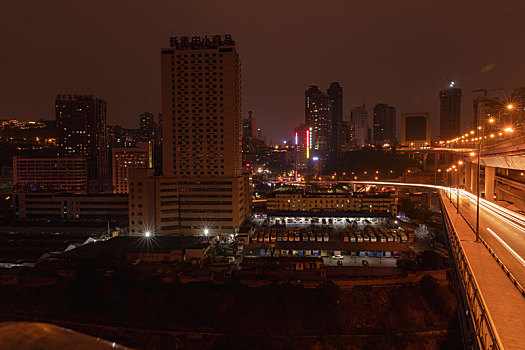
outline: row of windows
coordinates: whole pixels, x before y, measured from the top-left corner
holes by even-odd
[[[80,211],[84,211],[97,212],[101,211],[106,212],[127,212],[128,210],[128,208],[80,208]]]
[[[181,181],[180,180],[179,185],[232,185],[232,181]],[[193,188],[192,191],[194,190]]]
[[[180,211],[182,213],[217,213],[215,214],[222,213],[230,213],[234,212],[230,209],[179,209],[166,209],[161,211],[162,214],[170,214],[177,213]]]
[[[161,222],[167,222],[188,221],[195,221],[202,222],[200,221],[215,222],[230,222],[234,220],[231,218],[208,218],[202,219],[204,218],[190,217],[180,217],[182,218],[176,217],[171,217],[167,218],[161,218]]]
[[[191,226],[185,226],[174,225],[170,226],[161,226],[161,231],[167,230],[180,229],[191,229]]]
[[[232,205],[232,201],[180,201],[180,205]],[[161,201],[161,206],[179,205],[179,201]]]
[[[59,201],[25,201],[26,205],[59,205],[62,203]]]
[[[181,194],[180,197],[181,198],[232,198],[232,195],[222,194],[218,195],[206,194],[199,195],[201,194],[190,194],[186,195]]]

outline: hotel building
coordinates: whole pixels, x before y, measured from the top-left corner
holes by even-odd
[[[230,35],[199,38],[178,37],[170,38],[170,47],[161,50],[162,130],[163,169],[162,176],[155,176],[151,169],[132,170],[130,176],[130,235],[140,235],[148,229],[163,235],[182,234],[202,235],[205,231],[211,235],[235,233],[236,229],[249,217],[252,191],[248,174],[242,173],[242,132],[240,59]]]

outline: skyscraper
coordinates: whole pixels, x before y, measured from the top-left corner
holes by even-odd
[[[440,91],[439,95],[440,97],[440,139],[445,140],[457,137],[460,135],[460,120],[461,100],[462,92],[460,88],[448,88]]]
[[[242,138],[240,59],[230,35],[212,37],[170,38],[170,47],[161,50],[161,78],[163,127],[162,134],[163,162],[163,175],[155,177],[148,168],[131,171],[130,196],[130,234],[140,234],[151,228],[158,234],[231,234],[248,218],[251,204],[251,187],[248,175],[242,173],[241,156]]]
[[[361,147],[367,144],[368,136],[368,114],[365,105],[356,107],[351,110],[351,122],[354,126],[356,147]]]
[[[331,144],[330,140],[332,133],[332,125],[331,102],[329,96],[323,92],[315,85],[311,85],[305,93],[305,122],[307,126],[312,127],[312,148],[324,157],[329,153]]]
[[[396,144],[396,111],[395,107],[384,104],[378,104],[374,107],[373,122],[373,132],[374,142],[376,145],[391,144]]]
[[[330,148],[331,158],[335,160],[340,158],[341,148],[343,135],[341,133],[343,118],[343,89],[338,82],[333,82],[330,86],[327,91],[328,96],[330,100],[331,118],[331,129]]]
[[[431,138],[431,134],[430,113],[426,112],[427,113],[402,113],[402,128],[401,145],[413,148],[417,148],[427,146],[430,144]]]
[[[59,157],[81,157],[86,159],[88,170],[88,187],[90,192],[94,192],[105,193],[110,191],[109,180],[108,147],[107,143],[108,139],[107,134],[106,102],[91,95],[58,95],[55,102],[57,129],[57,141]]]
[[[248,118],[243,118],[243,124],[242,135],[243,139],[255,138],[257,135],[256,119],[252,117],[252,111],[249,111],[249,115]]]
[[[141,114],[139,119],[140,123],[140,138],[142,142],[146,142],[150,141],[155,140],[157,132],[157,126],[154,119],[154,114],[149,112],[144,112],[146,113]]]

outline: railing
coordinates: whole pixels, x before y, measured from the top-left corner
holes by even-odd
[[[525,135],[521,135],[523,136],[519,136],[505,140],[498,141],[498,140],[491,142],[484,147],[482,148],[485,150],[506,148],[514,146],[519,146],[525,144]]]
[[[445,220],[445,224],[449,239],[451,249],[462,289],[467,301],[468,312],[472,320],[479,348],[482,349],[503,349],[502,345],[491,318],[484,300],[481,294],[480,289],[470,267],[470,265],[452,223],[443,201],[443,193],[441,190],[441,201],[443,216]]]

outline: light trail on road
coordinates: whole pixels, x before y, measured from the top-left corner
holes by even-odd
[[[480,207],[479,222],[480,235],[501,260],[518,281],[521,285],[525,286],[525,216],[505,208],[497,204],[480,197],[479,202]],[[336,183],[373,185],[386,186],[427,188],[433,190],[442,190],[450,199],[454,207],[457,202],[457,196],[459,192],[460,212],[471,227],[475,227],[477,196],[465,190],[443,186],[415,183],[406,183],[386,181],[366,181],[336,180],[334,181],[311,181],[310,184],[319,184],[323,185]],[[306,185],[306,182],[292,182],[298,185]]]

